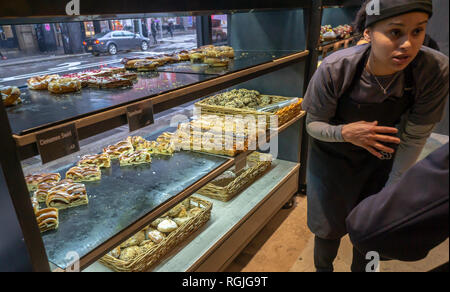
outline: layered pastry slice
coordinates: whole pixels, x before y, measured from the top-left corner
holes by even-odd
[[[99,167],[97,166],[75,166],[77,167],[73,167],[66,172],[66,179],[70,179],[74,181],[74,182],[93,181],[100,180],[101,178],[101,172]]]
[[[115,159],[119,158],[120,155],[126,153],[130,153],[134,151],[133,145],[131,143],[128,139],[124,141],[121,141],[113,145],[111,145],[103,149],[103,152],[108,155],[109,155],[110,159]]]
[[[151,141],[148,150],[148,152],[152,154],[172,155],[173,155],[175,149],[173,144],[172,143],[162,142]]]
[[[133,145],[135,151],[136,150],[145,150],[149,148],[150,146],[150,142],[142,137],[140,136],[131,136],[126,139]]]
[[[73,181],[69,179],[64,179],[58,182],[45,182],[41,183],[37,186],[37,190],[34,192],[34,196],[38,201],[40,203],[45,202],[48,194],[48,191],[52,188],[58,185],[63,184],[69,183],[73,183]]]
[[[153,71],[158,67],[159,63],[148,60],[143,60],[145,61],[136,62],[135,64],[135,68],[140,72]]]
[[[80,183],[67,183],[63,184],[60,184],[50,189],[47,196],[46,203],[47,207],[51,208],[64,209],[78,206],[88,204],[88,197],[86,191],[85,185]]]
[[[59,213],[57,208],[46,208],[40,210],[35,213],[37,222],[41,233],[51,230],[54,230],[58,228],[59,222],[58,217]]]
[[[34,212],[35,213],[39,211],[39,203],[37,198],[35,198],[37,197],[33,195],[31,198],[31,201]]]
[[[78,162],[78,166],[96,166],[102,168],[107,168],[111,166],[111,163],[109,155],[105,153],[101,153],[103,154],[92,155],[88,155],[82,156],[81,160]]]
[[[60,181],[61,177],[59,173],[48,173],[44,174],[40,174],[28,175],[25,178],[27,185],[29,191],[34,191],[36,190],[38,185],[42,183],[55,183]]]
[[[48,91],[54,93],[59,94],[73,92],[79,91],[82,88],[81,83],[77,78],[61,78],[50,81],[48,84]]]
[[[125,79],[132,80],[136,80],[138,76],[138,74],[137,73],[129,72],[119,72],[121,73],[114,74],[113,77]]]
[[[133,165],[146,163],[150,163],[151,161],[151,157],[150,153],[146,150],[138,150],[138,151],[131,153],[126,153],[119,156],[119,162],[121,166],[128,165]]]

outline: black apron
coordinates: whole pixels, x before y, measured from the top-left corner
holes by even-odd
[[[345,219],[352,209],[365,198],[380,191],[387,181],[393,165],[394,155],[384,153],[384,159],[380,159],[374,156],[365,149],[346,142],[331,143],[318,140],[311,137],[308,157],[307,184],[308,225],[310,229],[316,236],[326,239],[338,239],[346,234]],[[335,116],[329,123],[335,125],[346,124],[361,121],[373,122],[378,120],[378,126],[384,126],[393,127],[399,123],[403,114],[414,104],[413,82],[411,64],[404,70],[405,78],[404,94],[401,98],[390,97],[381,103],[368,103],[360,104],[351,99],[349,95],[353,88],[361,77],[367,60],[367,54],[358,64],[355,76],[351,86],[346,90],[344,95],[339,99]],[[395,149],[397,145],[388,145]]]

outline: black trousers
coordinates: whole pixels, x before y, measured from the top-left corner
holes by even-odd
[[[340,239],[323,239],[315,236],[314,249],[314,261],[315,267],[317,272],[333,272],[333,262],[337,255],[340,243]],[[369,261],[365,259],[365,255],[361,254],[358,250],[353,247],[353,255],[351,267],[352,272],[366,272],[366,265]]]

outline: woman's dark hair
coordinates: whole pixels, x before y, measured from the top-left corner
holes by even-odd
[[[356,33],[360,33],[362,34],[364,32],[366,19],[367,16],[366,7],[369,3],[372,0],[365,0],[361,6],[361,7],[358,12],[357,11],[356,17],[353,23],[353,28]]]

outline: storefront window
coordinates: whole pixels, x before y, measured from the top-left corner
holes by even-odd
[[[227,40],[227,15],[211,15],[212,35],[212,40],[214,44],[225,44]]]

